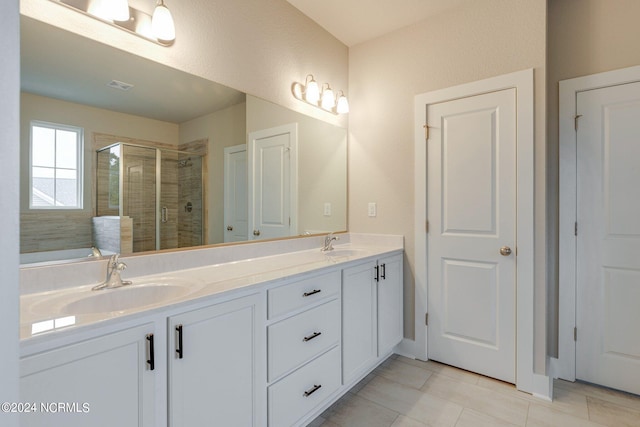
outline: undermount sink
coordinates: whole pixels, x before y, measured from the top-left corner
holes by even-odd
[[[65,315],[74,315],[93,314],[125,311],[169,302],[192,294],[203,288],[203,284],[194,281],[176,278],[164,278],[155,280],[136,282],[119,288],[96,290],[86,290],[75,292],[69,292],[44,300],[39,304],[33,307],[34,311],[38,312],[46,307]]]
[[[336,249],[329,251],[324,252],[327,257],[343,258],[366,255],[367,251],[360,249],[356,249],[350,248],[352,249]]]
[[[119,288],[93,291],[92,294],[67,304],[62,307],[63,311],[69,314],[84,314],[104,312],[124,311],[139,307],[153,305],[185,296],[193,292],[190,286],[164,283],[148,283],[139,285],[130,285]]]

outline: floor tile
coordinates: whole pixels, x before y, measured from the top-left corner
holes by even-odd
[[[561,380],[554,380],[554,391],[560,388],[590,396],[623,406],[638,410],[640,410],[640,396],[618,391],[611,389],[577,381],[573,382]]]
[[[515,427],[516,425],[476,411],[472,409],[465,408],[454,427]]]
[[[435,396],[445,400],[451,401],[463,406],[519,426],[524,426],[526,421],[529,402],[527,400],[498,393],[492,391],[477,385],[464,383],[439,374],[433,374],[421,389],[426,393]]]
[[[543,406],[552,407],[557,410],[585,419],[589,419],[586,396],[583,394],[574,392],[567,389],[559,388],[554,388],[553,402],[548,402],[516,389],[515,385],[498,380],[486,377],[481,377],[478,382],[478,386],[500,393],[523,399]]]
[[[602,427],[602,425],[548,407],[533,403],[530,404],[526,427]],[[613,427],[617,426],[609,426]]]
[[[587,396],[587,400],[589,412],[589,419],[600,424],[618,427],[636,427],[640,426],[640,411],[628,407],[615,404],[604,400],[589,396]]]
[[[455,379],[461,381],[472,384],[476,384],[481,376],[477,374],[433,361],[421,361],[416,359],[412,359],[402,356],[398,356],[397,361],[428,370],[432,372],[447,376]]]
[[[378,376],[368,383],[357,395],[377,403],[432,427],[447,426],[454,426],[457,419],[463,408],[461,405],[423,393],[418,390]]]
[[[381,364],[375,371],[376,374],[383,377],[413,388],[420,389],[432,374],[432,371],[407,364],[394,359],[388,359],[385,363]]]
[[[339,426],[346,427],[390,427],[397,417],[398,413],[382,406],[353,394],[349,394],[340,400],[340,404],[336,406],[330,411],[326,413],[322,416],[329,421]]]
[[[403,415],[399,415],[395,422],[393,423],[391,427],[428,427],[427,425],[418,421]]]

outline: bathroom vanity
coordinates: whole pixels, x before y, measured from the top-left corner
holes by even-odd
[[[245,259],[206,264],[213,253],[199,252],[198,267],[170,271],[171,262],[164,262],[165,272],[129,277],[132,286],[91,292],[93,284],[25,294],[21,298],[21,401],[35,406],[21,416],[23,426],[160,426],[304,426],[387,358],[402,338],[402,237],[343,234],[334,251],[320,252],[319,237],[297,239],[288,245],[295,250],[288,253],[281,241],[261,243],[257,250],[246,244]],[[148,266],[138,259],[141,272],[161,270],[150,257]],[[134,274],[136,259],[131,257],[129,271]],[[241,251],[233,246],[219,251]]]

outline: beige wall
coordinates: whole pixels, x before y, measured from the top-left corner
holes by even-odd
[[[255,97],[247,96],[247,133],[292,123],[298,123],[298,234],[306,232],[315,233],[337,231],[347,230],[347,133],[344,129],[273,104]],[[324,216],[323,209],[325,201],[331,203],[332,216]]]
[[[558,185],[558,82],[566,79],[633,66],[640,65],[640,50],[637,45],[640,40],[640,26],[637,21],[640,14],[640,1],[634,0],[550,0],[548,14],[548,107],[547,112],[548,124],[549,218],[549,288],[548,295],[549,317],[548,321],[549,333],[549,354],[557,356],[558,298]]]
[[[350,103],[349,188],[349,222],[351,231],[401,234],[405,236],[405,336],[414,337],[414,264],[418,261],[414,259],[414,137],[413,108],[415,95],[442,88],[529,68],[535,68],[535,135],[536,188],[535,323],[536,327],[535,350],[536,372],[544,372],[545,366],[545,142],[545,86],[546,0],[471,0],[457,8],[384,36],[351,48],[349,58]],[[367,202],[378,202],[378,215],[374,219],[367,216]]]

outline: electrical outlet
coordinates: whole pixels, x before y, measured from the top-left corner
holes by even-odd
[[[332,214],[332,206],[330,202],[325,202],[324,204],[324,208],[323,215],[326,216],[331,216]]]
[[[369,202],[368,205],[368,216],[371,217],[376,217],[377,215],[377,206],[375,202]]]

